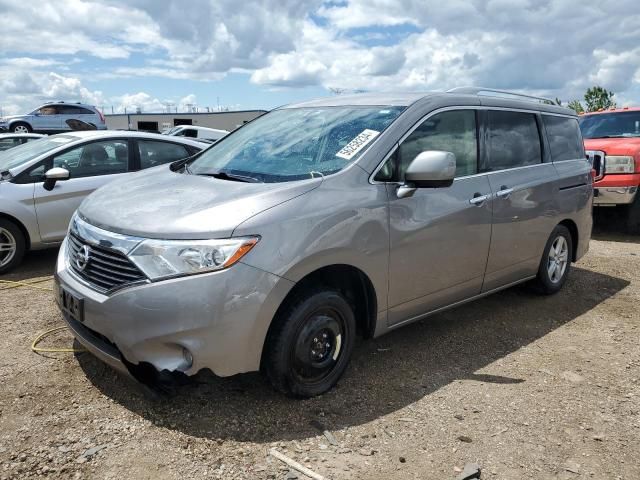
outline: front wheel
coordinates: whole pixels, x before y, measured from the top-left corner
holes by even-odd
[[[353,350],[356,327],[353,310],[344,296],[338,291],[326,287],[301,292],[294,297],[276,318],[267,338],[263,363],[264,370],[274,388],[290,396],[302,398],[312,397],[326,392],[336,384],[344,372],[348,364]]]
[[[26,244],[24,235],[20,229],[11,221],[0,219],[0,274],[7,272],[21,263],[23,257],[26,249]]]
[[[562,225],[558,225],[552,232],[548,240],[543,253],[535,283],[539,291],[544,294],[548,295],[556,293],[561,290],[569,274],[573,252],[572,238],[568,229]]]
[[[32,128],[27,123],[19,122],[11,126],[11,131],[14,133],[22,134],[26,133],[30,133],[32,132]]]

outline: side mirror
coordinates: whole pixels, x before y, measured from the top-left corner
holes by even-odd
[[[431,151],[424,151],[417,155],[414,160],[410,163],[405,173],[405,184],[400,186],[397,193],[399,198],[411,196],[417,188],[441,188],[451,186],[455,177],[456,167],[456,159],[454,154],[450,152],[433,150]]]
[[[54,187],[57,181],[66,180],[70,178],[70,172],[66,169],[59,167],[55,167],[48,170],[45,174],[45,181],[43,186],[47,191],[51,191]]]

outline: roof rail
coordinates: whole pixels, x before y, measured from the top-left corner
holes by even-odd
[[[529,101],[535,101],[547,104],[553,105],[557,104],[554,101],[548,98],[529,95],[502,90],[479,87],[458,87],[446,91],[449,93],[456,93],[482,95],[484,92],[486,96],[518,97]],[[486,95],[486,93],[499,94],[497,95]]]

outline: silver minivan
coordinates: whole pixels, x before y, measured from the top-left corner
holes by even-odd
[[[529,98],[468,88],[433,94],[369,94],[333,97],[281,107],[238,129],[191,160],[135,174],[100,189],[84,201],[73,218],[56,266],[56,299],[73,334],[89,351],[110,365],[143,381],[178,372],[190,376],[205,368],[220,376],[262,370],[277,390],[296,397],[318,396],[336,384],[348,365],[356,336],[375,337],[440,311],[529,280],[544,294],[558,293],[569,275],[571,264],[587,253],[592,225],[592,178],[574,111]]]

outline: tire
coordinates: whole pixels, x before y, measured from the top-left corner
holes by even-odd
[[[6,273],[21,263],[26,250],[26,243],[24,235],[19,227],[14,223],[8,220],[0,219],[0,274]]]
[[[640,194],[637,193],[633,203],[626,206],[625,211],[626,228],[628,233],[633,234],[640,234]]]
[[[356,328],[355,316],[352,308],[341,292],[328,288],[319,287],[314,289],[305,290],[295,295],[277,315],[267,337],[263,362],[263,370],[275,389],[289,396],[300,398],[309,398],[326,392],[335,386],[347,367],[353,350]]]
[[[553,230],[547,242],[541,259],[537,276],[534,281],[534,285],[541,294],[548,295],[555,294],[561,290],[569,274],[571,267],[571,260],[573,257],[573,248],[572,237],[568,229],[562,225],[558,225]]]
[[[10,128],[11,132],[16,133],[30,133],[33,131],[32,127],[28,124],[24,122],[15,122]]]

